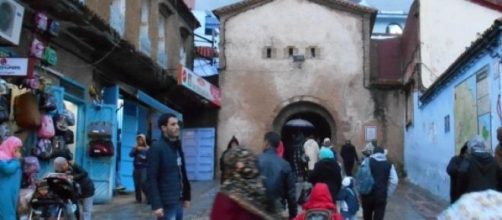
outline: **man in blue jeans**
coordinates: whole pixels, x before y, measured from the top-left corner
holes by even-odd
[[[148,165],[147,172],[148,197],[151,204],[154,216],[159,220],[182,220],[183,216],[183,208],[190,208],[191,191],[190,184],[187,178],[186,172],[184,155],[179,138],[180,130],[177,118],[174,114],[167,113],[160,116],[158,120],[158,127],[162,130],[162,135],[152,146],[149,150],[147,156]]]

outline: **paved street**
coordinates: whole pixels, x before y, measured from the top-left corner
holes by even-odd
[[[396,193],[389,201],[386,212],[386,219],[407,219],[411,220],[432,219],[442,210],[447,206],[446,201],[441,201],[422,189],[402,181]],[[101,220],[153,219],[151,214],[150,207],[144,204],[139,204],[135,203],[133,194],[121,195],[115,197],[113,203],[104,205],[96,205],[93,218]],[[190,220],[202,220],[207,219],[212,205],[213,199],[218,189],[218,181],[210,182],[196,182],[192,183],[193,192],[192,193],[192,207],[185,211],[185,219]]]

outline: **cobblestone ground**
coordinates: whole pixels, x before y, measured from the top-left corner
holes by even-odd
[[[411,184],[401,181],[396,193],[388,202],[385,219],[396,220],[407,220],[434,219],[440,211],[448,207],[446,202],[434,197],[424,190]],[[141,219],[150,220],[154,219],[152,216],[150,207],[145,204],[141,204],[135,203],[133,194],[121,195],[115,197],[112,203],[103,205],[96,205],[93,214],[93,219],[102,220],[118,220]],[[191,220],[207,220],[212,204],[214,197],[218,190],[218,181],[211,181],[209,182],[196,182],[192,183],[192,207],[184,212],[184,219]],[[359,219],[363,219],[361,211],[358,215]]]

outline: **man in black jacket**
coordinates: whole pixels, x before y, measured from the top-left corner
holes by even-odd
[[[363,163],[369,162],[369,165],[374,182],[372,190],[368,195],[361,195],[362,203],[364,220],[383,220],[384,218],[385,210],[387,202],[388,195],[391,195],[395,190],[397,186],[398,182],[398,178],[397,173],[394,166],[388,161],[384,153],[384,149],[380,147],[375,147],[371,156],[366,160]]]
[[[467,141],[463,146],[460,151],[460,154],[453,157],[451,159],[447,167],[447,172],[450,177],[450,203],[452,204],[460,197],[461,193],[459,189],[459,180],[460,182],[459,175],[460,165],[461,165],[467,154]]]
[[[340,154],[343,159],[343,164],[345,172],[347,176],[352,176],[352,171],[354,164],[357,160],[357,162],[359,161],[354,145],[352,145],[350,140],[346,140],[346,142],[342,147]]]
[[[153,213],[159,220],[170,220],[174,218],[177,220],[183,220],[183,207],[186,208],[190,207],[191,193],[191,188],[186,173],[184,154],[179,140],[180,130],[177,118],[174,114],[167,113],[160,116],[158,120],[158,126],[162,132],[162,137],[152,145],[147,154],[148,167],[147,170],[148,197],[152,207]]]
[[[501,171],[491,153],[486,150],[483,137],[475,136],[469,140],[467,144],[469,152],[465,159],[461,162],[459,170],[459,182],[458,180],[460,196],[465,193],[476,192],[483,191],[489,189],[502,191],[501,184],[502,180]]]
[[[282,210],[281,200],[286,199],[288,204],[289,216],[290,219],[294,218],[297,214],[296,194],[295,177],[289,163],[277,155],[276,148],[279,146],[280,138],[279,134],[272,132],[267,132],[264,138],[264,152],[258,158],[258,164],[260,172],[265,178],[264,184],[266,189],[267,203],[267,211],[271,213],[280,213]]]

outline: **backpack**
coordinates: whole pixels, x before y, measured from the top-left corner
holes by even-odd
[[[333,212],[332,210],[326,209],[310,209],[306,211],[304,217],[305,220],[332,220]]]
[[[53,149],[53,148],[51,140],[40,138],[35,148],[33,148],[33,155],[37,157],[40,160],[44,161],[48,161],[51,157]]]
[[[374,179],[371,172],[370,163],[370,159],[366,158],[362,163],[357,172],[355,177],[357,182],[357,188],[360,194],[363,195],[367,195],[371,193],[374,185]]]
[[[34,187],[32,188],[34,188],[37,183],[37,174],[40,170],[40,166],[39,161],[37,157],[30,156],[23,158],[23,169],[22,184],[22,188]]]
[[[108,140],[94,140],[89,143],[89,156],[92,157],[109,157],[114,155],[114,147],[112,141]]]
[[[38,136],[41,138],[49,139],[53,137],[55,135],[55,131],[52,117],[48,115],[43,115],[42,118],[41,122],[41,126],[38,131]]]
[[[25,129],[37,129],[40,125],[41,119],[41,115],[39,111],[38,101],[36,96],[32,92],[27,92],[23,94],[16,97],[14,101],[14,118],[18,126]]]

